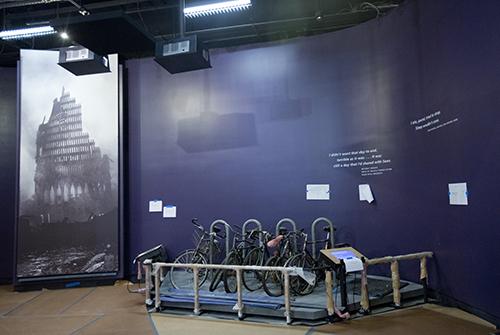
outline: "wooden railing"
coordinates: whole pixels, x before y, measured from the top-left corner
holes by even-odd
[[[198,274],[200,269],[215,269],[232,270],[236,272],[237,288],[237,301],[236,308],[238,312],[238,317],[241,319],[244,315],[242,273],[244,271],[278,271],[282,273],[284,281],[284,301],[285,309],[284,316],[286,317],[287,325],[291,323],[290,284],[290,273],[297,273],[297,267],[282,267],[260,266],[223,265],[217,264],[190,264],[168,263],[153,263],[145,261],[144,265],[146,266],[146,302],[152,302],[150,295],[151,287],[151,275],[154,275],[154,285],[155,297],[154,304],[156,309],[159,310],[161,306],[160,288],[163,275],[162,269],[167,268],[189,268],[193,270],[194,309],[196,315],[200,315],[199,290]]]
[[[364,260],[364,268],[361,277],[361,306],[364,311],[369,311],[370,307],[369,302],[367,271],[368,266],[379,264],[386,264],[390,263],[391,274],[393,293],[393,302],[396,307],[401,306],[400,280],[399,269],[399,261],[419,259],[420,261],[420,280],[424,288],[424,299],[427,299],[426,293],[428,276],[427,267],[427,258],[433,258],[433,252],[421,252],[410,254],[395,256],[389,256],[378,258]]]
[[[199,288],[198,275],[200,269],[217,269],[232,270],[236,272],[237,288],[237,302],[236,307],[240,320],[244,315],[244,308],[242,294],[243,290],[242,279],[242,271],[278,271],[282,273],[284,280],[284,298],[285,310],[284,315],[289,325],[292,318],[290,300],[290,274],[297,274],[297,268],[293,267],[246,266],[236,265],[204,264],[155,263],[151,263],[150,259],[144,262],[146,270],[146,304],[154,303],[150,296],[152,284],[150,279],[154,274],[154,289],[155,295],[154,306],[158,311],[161,307],[160,286],[163,279],[163,269],[168,268],[189,268],[193,270],[194,314],[200,315]],[[424,298],[426,299],[426,292],[428,276],[427,267],[427,258],[433,257],[433,252],[420,252],[411,254],[370,259],[363,259],[363,270],[361,276],[361,306],[363,311],[368,312],[370,308],[368,289],[367,270],[368,266],[379,264],[386,264],[390,263],[394,305],[397,307],[401,306],[400,280],[399,269],[399,262],[405,260],[420,259],[420,280],[424,288]],[[326,290],[327,310],[329,315],[335,314],[335,306],[332,289],[332,271],[326,271],[325,282]]]

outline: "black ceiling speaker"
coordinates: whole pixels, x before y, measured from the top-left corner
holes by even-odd
[[[178,73],[202,69],[211,68],[209,51],[206,49],[199,43],[196,35],[189,35],[166,41],[160,41],[156,43],[155,61],[157,62],[169,72],[173,74]]]
[[[60,49],[59,54],[59,60],[58,64],[64,68],[77,76],[84,75],[102,73],[111,72],[109,64],[109,60],[107,56],[102,56],[98,55],[86,48],[82,47],[69,47]]]

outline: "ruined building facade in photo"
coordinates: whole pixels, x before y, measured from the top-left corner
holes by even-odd
[[[35,200],[38,204],[51,207],[69,203],[78,203],[79,207],[83,206],[87,208],[87,212],[98,212],[96,201],[104,200],[111,191],[110,158],[106,155],[102,155],[100,149],[88,133],[83,131],[82,122],[82,107],[70,93],[63,88],[59,99],[54,99],[51,115],[47,121],[43,120],[38,129],[36,140],[36,168],[34,180],[35,184]]]

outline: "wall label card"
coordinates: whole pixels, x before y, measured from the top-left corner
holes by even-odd
[[[449,199],[450,205],[468,205],[468,200],[467,183],[463,182],[465,183],[452,183],[448,184],[449,194]]]
[[[162,200],[153,200],[149,201],[149,212],[162,212],[163,205]]]
[[[176,218],[176,206],[171,205],[167,205],[163,207],[163,218]]]
[[[307,184],[306,187],[306,200],[330,200],[330,185],[328,184]]]
[[[367,201],[368,203],[372,203],[374,200],[374,198],[369,184],[360,184],[359,187],[359,200],[362,201]]]

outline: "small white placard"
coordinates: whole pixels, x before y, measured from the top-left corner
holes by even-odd
[[[369,203],[370,203],[374,201],[374,198],[372,193],[371,188],[369,184],[360,184],[359,187],[359,200],[362,201],[366,201]]]
[[[343,260],[345,265],[345,269],[346,273],[357,272],[362,271],[363,269],[363,264],[361,260],[359,258],[355,257],[350,257]]]
[[[465,183],[452,183],[448,184],[449,194],[449,199],[450,205],[468,205],[467,183],[463,182]]]
[[[162,206],[163,208],[162,200],[152,200],[150,201],[149,202],[149,212],[162,212]]]
[[[166,218],[176,218],[176,207],[177,206],[167,205],[163,207],[163,217]]]
[[[316,274],[313,272],[309,270],[304,270],[304,268],[297,267],[296,266],[292,272],[290,272],[290,275],[294,276],[298,276],[305,280],[309,285],[315,285],[316,281]]]
[[[330,185],[328,184],[307,184],[306,187],[306,199],[309,200],[330,200]]]

